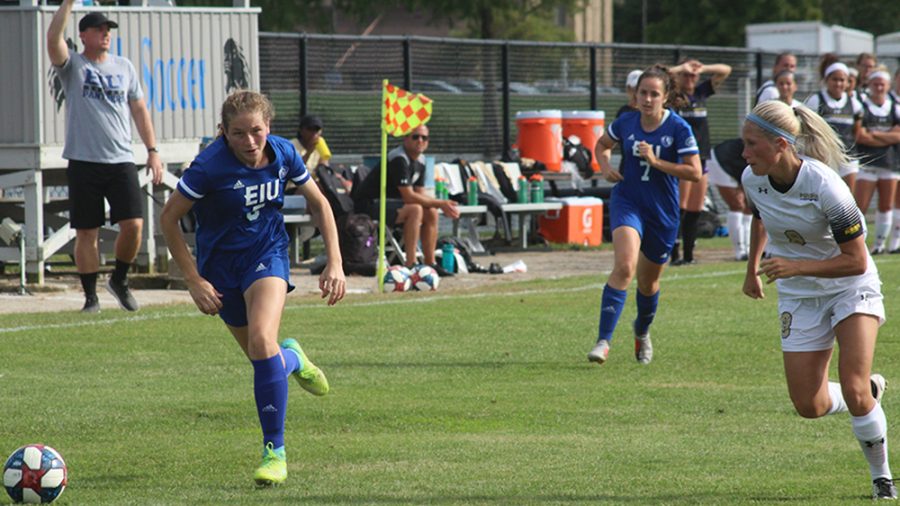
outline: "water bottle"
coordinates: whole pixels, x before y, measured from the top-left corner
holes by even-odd
[[[445,199],[444,195],[445,185],[442,178],[435,178],[435,198],[441,200]]]
[[[528,182],[525,176],[520,175],[518,179],[517,203],[521,204],[525,204],[529,202],[529,187]]]
[[[479,189],[477,179],[474,177],[470,177],[468,181],[468,185],[467,198],[468,198],[467,205],[472,206],[478,205],[478,193]]]
[[[543,179],[540,175],[536,175],[532,177],[530,186],[531,192],[531,203],[543,203]]]
[[[447,272],[451,273],[455,272],[455,266],[454,245],[446,241],[442,246],[442,252],[441,265],[443,269]]]

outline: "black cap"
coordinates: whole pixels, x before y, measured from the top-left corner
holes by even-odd
[[[320,130],[324,128],[323,122],[319,117],[311,115],[307,115],[300,118],[299,128],[313,129]]]
[[[79,31],[82,32],[90,28],[98,27],[106,25],[110,28],[118,28],[118,24],[115,22],[110,20],[103,14],[99,12],[92,12],[83,16],[79,22]]]

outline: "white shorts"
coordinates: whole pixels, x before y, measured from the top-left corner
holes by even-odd
[[[900,175],[890,169],[873,166],[864,166],[859,171],[857,178],[857,180],[862,181],[876,182],[882,180],[900,180]]]
[[[873,315],[879,318],[879,325],[883,324],[885,320],[883,297],[878,286],[856,286],[834,295],[813,298],[779,299],[778,305],[781,323],[781,343],[783,352],[798,352],[827,350],[833,348],[835,339],[834,327],[852,314],[862,314]]]
[[[853,159],[847,164],[842,164],[839,166],[838,173],[842,178],[852,174],[858,173],[860,171],[859,160],[857,159]]]
[[[716,158],[715,152],[713,151],[710,158],[707,162],[708,174],[708,180],[709,184],[719,187],[736,188],[740,187],[739,181],[735,179],[725,172],[719,163]]]

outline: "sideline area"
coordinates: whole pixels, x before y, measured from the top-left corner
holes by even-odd
[[[538,279],[548,279],[578,275],[595,274],[602,277],[598,282],[603,282],[612,265],[613,254],[610,245],[600,250],[535,250],[498,253],[494,255],[476,256],[473,260],[487,267],[492,262],[503,266],[522,260],[527,266],[528,272],[492,275],[471,273],[441,279],[440,292],[472,291],[484,287],[519,281]],[[47,312],[68,312],[77,313],[83,303],[83,297],[77,277],[73,274],[62,275],[48,274],[45,289],[23,296],[15,294],[19,277],[8,275],[0,279],[0,314]],[[141,283],[140,275],[136,275],[133,289],[135,297],[143,307],[192,302],[187,290],[147,288],[141,287],[152,283]],[[311,275],[307,269],[292,269],[292,281],[298,288],[289,295],[289,300],[317,294],[317,276]],[[731,262],[731,248],[706,248],[699,246],[696,255],[699,263]],[[348,276],[348,299],[359,293],[372,293],[375,289],[375,277]],[[98,291],[102,313],[132,314],[120,309],[113,298],[102,287]],[[688,267],[667,268],[667,272],[681,272],[692,268]],[[404,294],[386,294],[385,297],[404,297]]]

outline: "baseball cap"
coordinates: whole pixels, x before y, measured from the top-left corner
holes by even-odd
[[[637,87],[639,79],[643,72],[642,70],[637,69],[632,71],[628,74],[626,80],[626,87],[635,88]]]
[[[106,25],[110,28],[118,28],[118,24],[115,22],[110,20],[103,14],[99,12],[92,12],[83,16],[79,22],[79,31],[82,32],[90,28],[98,27]]]
[[[324,125],[322,121],[319,117],[311,115],[307,115],[300,118],[299,128],[316,129],[323,129]]]

